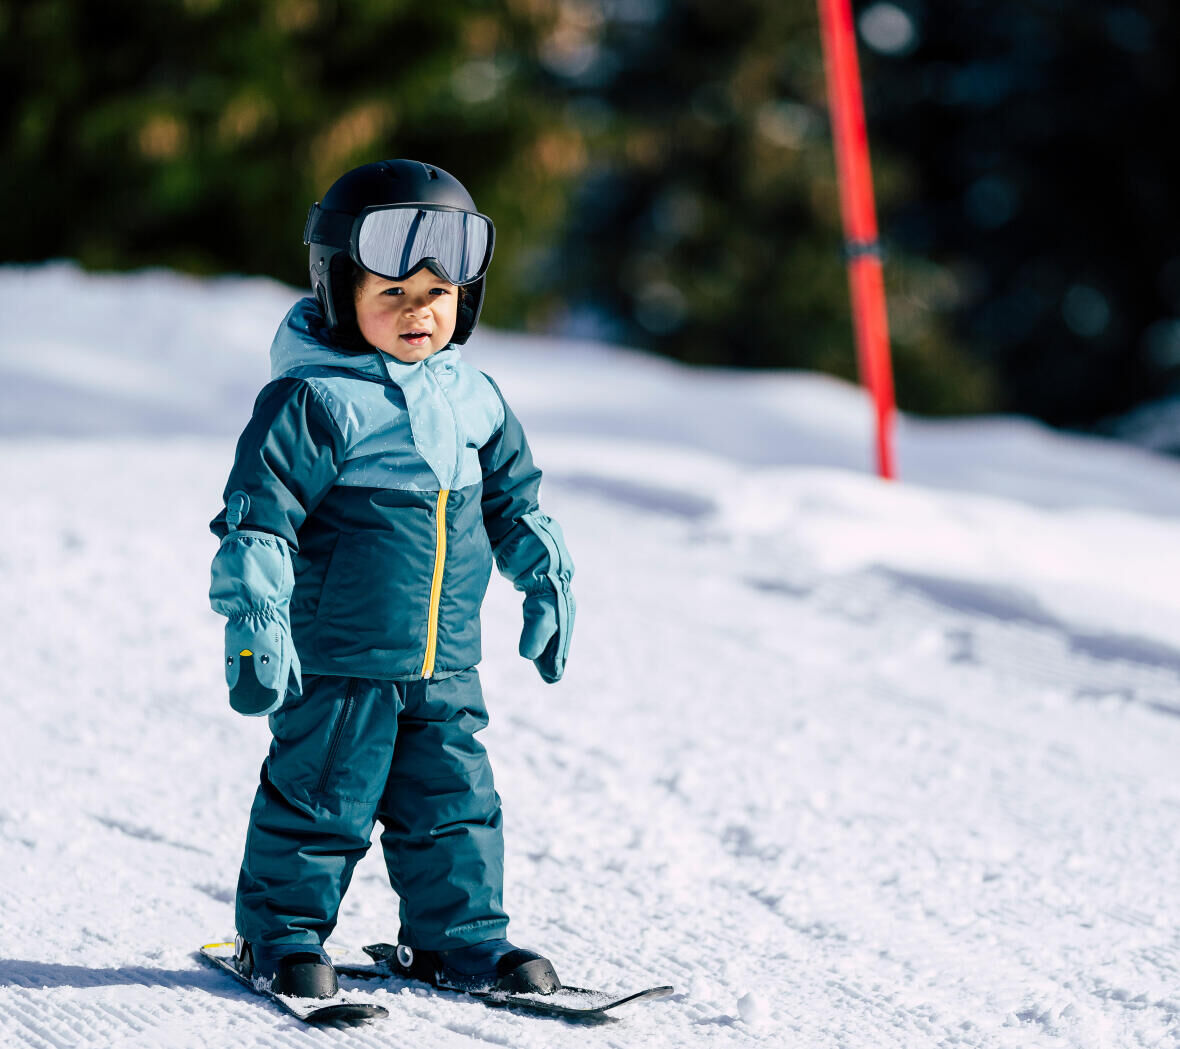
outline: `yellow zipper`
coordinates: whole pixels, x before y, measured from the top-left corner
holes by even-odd
[[[437,646],[438,618],[442,581],[446,552],[446,502],[450,491],[445,489],[439,492],[436,507],[436,555],[431,589],[426,652],[421,677],[428,678],[433,674]]]

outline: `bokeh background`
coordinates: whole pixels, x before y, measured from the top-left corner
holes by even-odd
[[[0,0],[0,133],[5,262],[68,258],[96,271],[165,266],[193,273],[265,274],[301,286],[307,274],[300,236],[308,207],[342,170],[387,155],[425,158],[459,175],[498,228],[485,321],[502,329],[597,337],[699,363],[814,370],[854,378],[855,365],[817,17],[814,0],[475,0],[430,4],[385,0]],[[1135,434],[1122,420],[1138,406],[1165,401],[1180,385],[1180,252],[1176,154],[1169,141],[1179,98],[1180,11],[1163,0],[956,0],[874,0],[855,4],[878,203],[886,248],[890,322],[900,407],[923,415],[1015,411],[1060,426]]]

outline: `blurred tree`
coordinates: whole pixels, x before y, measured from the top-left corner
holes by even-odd
[[[586,132],[593,162],[575,200],[566,239],[560,250],[538,261],[538,278],[560,283],[567,313],[554,321],[565,329],[650,347],[688,361],[731,365],[811,368],[853,378],[856,368],[836,185],[814,0],[677,0],[615,0],[601,3],[562,2],[558,20],[542,44],[541,59],[568,100],[568,120]],[[930,412],[980,409],[990,403],[987,370],[974,362],[949,339],[940,312],[955,288],[949,274],[917,258],[897,255],[886,266],[898,398],[903,407]],[[908,169],[881,150],[875,157],[877,187],[885,210],[909,193]]]
[[[1164,0],[1096,0],[1082,5],[1036,0],[962,0],[950,5],[908,0],[866,0],[857,5],[866,54],[870,130],[876,141],[907,157],[913,181],[908,200],[896,202],[887,231],[896,243],[949,268],[956,291],[944,304],[959,336],[997,374],[1001,407],[1064,425],[1085,425],[1147,399],[1180,392],[1180,250],[1176,237],[1180,205],[1172,192],[1180,170],[1167,143],[1180,86],[1176,56],[1180,51],[1180,9]]]
[[[421,156],[456,173],[498,225],[486,318],[499,326],[598,334],[700,363],[811,368],[853,377],[855,361],[814,0],[458,0],[429,8],[399,0],[0,0],[0,134],[8,259],[71,256],[97,269],[162,264],[197,272],[264,272],[302,286],[307,278],[299,237],[308,205],[347,167],[385,155]],[[886,273],[899,402],[913,411],[946,412],[1001,407],[1075,425],[1180,387],[1180,264],[1164,135],[1176,89],[1179,15],[1162,0],[1102,0],[1075,6],[1055,0],[965,0],[949,6],[918,0],[856,0],[878,200],[888,253]]]
[[[392,155],[425,158],[458,175],[498,225],[498,256],[486,315],[494,322],[514,323],[537,296],[519,290],[518,262],[548,239],[565,214],[565,182],[578,168],[566,155],[568,135],[542,88],[533,58],[539,37],[554,20],[545,3],[468,1],[426,5],[397,0],[35,0],[21,3],[0,1],[0,137],[7,162],[0,169],[0,190],[8,208],[5,255],[16,262],[65,255],[97,268],[163,264],[197,272],[263,272],[302,286],[308,278],[300,239],[308,207],[340,173],[357,164]]]

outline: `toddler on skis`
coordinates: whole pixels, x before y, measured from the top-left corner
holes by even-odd
[[[226,677],[234,710],[269,718],[272,740],[252,809],[236,896],[237,966],[278,993],[329,998],[338,982],[322,945],[334,928],[342,898],[377,821],[389,879],[401,902],[396,971],[446,988],[551,991],[560,986],[547,959],[509,943],[502,899],[503,849],[500,803],[485,750],[474,736],[488,723],[476,667],[480,659],[480,609],[493,564],[524,593],[520,651],[551,684],[562,677],[574,622],[573,565],[558,524],[539,510],[537,470],[521,426],[493,380],[460,357],[480,313],[495,230],[457,179],[437,167],[405,159],[366,164],[343,175],[311,209],[305,231],[314,296],[298,301],[281,324],[271,349],[272,380],[259,393],[224,490],[225,509],[210,523],[221,544],[212,565],[211,604],[226,618]]]

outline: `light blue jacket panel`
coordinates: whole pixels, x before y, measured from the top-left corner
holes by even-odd
[[[481,481],[479,450],[504,422],[504,406],[499,395],[484,374],[461,359],[461,351],[452,345],[418,362],[406,363],[380,351],[355,352],[339,349],[324,340],[321,315],[314,299],[304,298],[292,308],[271,347],[272,380],[287,377],[304,379],[315,390],[338,426],[349,451],[336,484],[424,491],[455,490]]]

